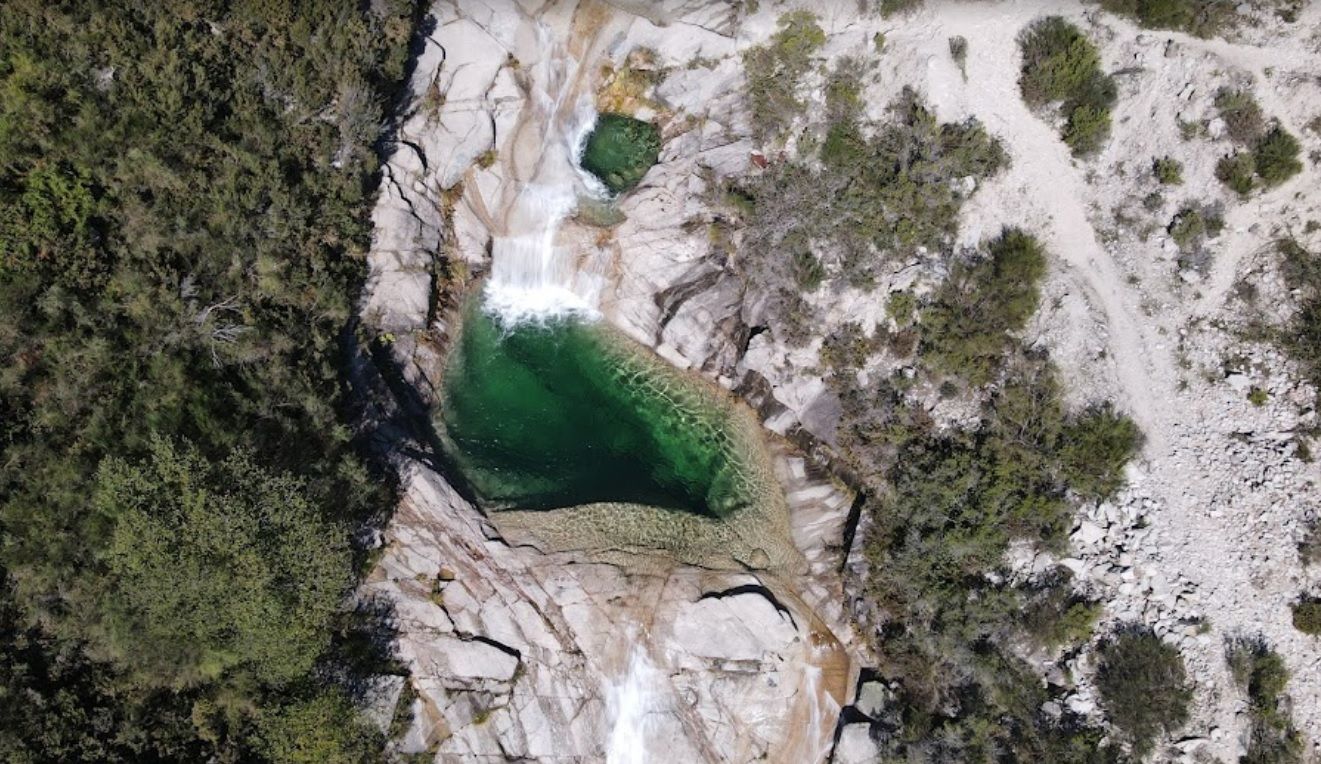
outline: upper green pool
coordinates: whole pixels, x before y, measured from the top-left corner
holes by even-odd
[[[612,193],[620,193],[636,185],[658,160],[661,141],[659,131],[654,124],[621,114],[607,113],[598,116],[597,121],[584,146],[581,161],[581,166],[600,179]]]

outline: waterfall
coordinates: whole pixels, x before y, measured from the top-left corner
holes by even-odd
[[[640,764],[657,758],[651,755],[665,742],[650,739],[654,731],[654,715],[664,711],[660,686],[664,679],[663,675],[648,659],[643,648],[635,646],[631,654],[626,672],[619,682],[607,688],[606,696],[609,731],[606,753],[606,764]]]
[[[527,107],[541,128],[540,155],[533,176],[527,179],[505,212],[503,232],[493,238],[491,275],[486,288],[485,308],[506,324],[546,320],[567,316],[595,320],[603,278],[598,274],[580,272],[570,249],[556,243],[561,224],[574,210],[580,195],[603,196],[604,186],[579,167],[579,157],[597,116],[590,94],[574,96],[579,64],[558,44],[550,44],[550,32],[542,25],[537,30],[547,55],[531,67],[532,98]]]

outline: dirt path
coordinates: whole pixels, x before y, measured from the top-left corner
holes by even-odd
[[[1005,142],[1013,164],[996,186],[1028,197],[1014,203],[1024,217],[1003,222],[1038,229],[1053,256],[1058,257],[1093,307],[1103,314],[1108,332],[1107,345],[1124,398],[1122,403],[1147,435],[1146,454],[1150,459],[1163,454],[1167,447],[1159,400],[1152,388],[1174,378],[1169,354],[1156,349],[1142,331],[1135,296],[1123,288],[1124,280],[1112,258],[1100,244],[1087,216],[1084,168],[1076,166],[1054,128],[1027,109],[1018,92],[1017,35],[1026,24],[1042,14],[1061,11],[1060,4],[1041,0],[1025,3],[956,5],[941,9],[928,33],[942,38],[960,34],[975,42],[969,49],[966,86],[954,82],[943,88],[935,72],[931,97],[938,109],[974,115]]]
[[[1291,529],[1299,509],[1291,498],[1296,471],[1268,444],[1289,416],[1256,410],[1217,380],[1182,388],[1175,333],[1198,318],[1217,316],[1249,259],[1269,244],[1271,224],[1299,214],[1309,202],[1302,196],[1321,182],[1314,164],[1277,189],[1228,208],[1226,232],[1214,242],[1216,259],[1206,279],[1192,289],[1169,286],[1170,272],[1159,275],[1158,244],[1123,243],[1123,265],[1102,244],[1090,219],[1104,219],[1093,206],[1117,203],[1101,184],[1089,184],[1087,174],[1113,172],[1118,162],[1143,161],[1144,155],[1075,163],[1052,125],[1027,110],[1018,91],[1017,33],[1035,17],[1055,13],[1083,22],[1081,4],[1028,0],[1015,3],[938,4],[923,15],[922,24],[907,24],[891,33],[897,51],[913,46],[925,67],[926,93],[943,120],[974,116],[1004,141],[1014,164],[1004,175],[988,183],[973,200],[982,225],[1020,225],[1040,235],[1066,278],[1102,320],[1101,337],[1088,336],[1090,323],[1063,328],[1067,342],[1089,347],[1103,340],[1108,368],[1125,407],[1147,435],[1142,474],[1121,500],[1149,508],[1153,535],[1138,548],[1126,541],[1135,571],[1190,582],[1196,609],[1214,629],[1204,641],[1175,633],[1192,675],[1198,676],[1199,720],[1194,728],[1212,736],[1207,751],[1234,761],[1242,725],[1240,695],[1225,666],[1222,639],[1233,632],[1260,632],[1287,659],[1296,723],[1313,737],[1321,735],[1316,648],[1289,625],[1289,603],[1300,587],[1292,575]],[[1262,110],[1297,135],[1301,132],[1299,105],[1286,94],[1291,75],[1321,69],[1321,58],[1298,43],[1259,47],[1159,33],[1184,48],[1178,56],[1213,58],[1199,72],[1244,70],[1253,74]],[[1140,590],[1106,599],[1111,618],[1152,623],[1160,617]],[[948,59],[946,39],[957,34],[968,38],[967,81]],[[1147,33],[1107,16],[1106,23],[1125,41]],[[1128,281],[1133,262],[1140,263],[1149,281]],[[1111,389],[1111,382],[1083,382],[1091,395]],[[1168,145],[1169,136],[1155,136],[1142,147]],[[1139,117],[1116,132],[1144,129]],[[1247,446],[1233,440],[1244,432],[1255,439]],[[1321,15],[1319,6],[1309,11],[1315,22]]]

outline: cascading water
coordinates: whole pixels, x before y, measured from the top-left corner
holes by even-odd
[[[649,755],[656,750],[657,741],[650,739],[655,727],[654,716],[663,711],[663,697],[658,691],[663,676],[640,647],[634,647],[626,673],[617,684],[607,688],[606,696],[609,727],[606,754],[606,764],[641,764],[655,757]]]
[[[524,71],[530,96],[517,129],[505,144],[501,202],[491,222],[492,266],[480,304],[469,304],[460,338],[449,353],[438,431],[449,454],[505,532],[522,522],[540,530],[540,539],[567,540],[566,548],[663,549],[705,564],[789,568],[802,562],[790,539],[786,509],[752,413],[733,407],[718,389],[699,386],[596,320],[605,277],[578,257],[583,248],[567,243],[577,232],[560,230],[582,198],[609,199],[607,185],[582,167],[581,155],[598,121],[582,66],[540,26],[540,50],[550,52]],[[668,760],[694,718],[677,701],[668,669],[669,653],[632,629],[613,657],[629,656],[620,677],[600,688],[607,708],[600,743],[610,764]],[[805,676],[805,697],[797,701],[804,730],[793,734],[786,761],[821,761],[821,671]],[[642,150],[622,152],[631,165],[610,188],[627,188],[655,163],[659,134],[643,135]],[[635,119],[623,129],[627,138],[637,132]],[[595,137],[610,134],[608,116]]]
[[[572,251],[556,242],[562,222],[575,208],[580,195],[600,196],[603,186],[578,166],[579,155],[597,117],[590,95],[575,93],[579,64],[558,45],[550,45],[545,27],[540,28],[544,49],[553,51],[531,68],[534,116],[543,126],[536,169],[505,212],[503,231],[493,239],[492,270],[486,289],[485,306],[507,325],[563,317],[595,320],[603,278],[577,268]]]

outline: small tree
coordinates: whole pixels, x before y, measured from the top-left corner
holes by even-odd
[[[382,737],[379,731],[365,723],[342,693],[329,689],[308,700],[293,703],[272,711],[265,711],[261,716],[259,739],[267,757],[276,764],[365,764],[380,760]]]
[[[209,461],[188,445],[179,448],[160,438],[152,441],[150,458],[134,465],[111,457],[99,469],[93,504],[113,526],[106,556],[111,577],[108,630],[110,651],[119,662],[157,682],[179,686],[217,678],[232,670],[243,670],[265,684],[281,684],[307,672],[323,648],[324,627],[347,585],[348,553],[343,533],[320,517],[295,478],[268,472],[242,452],[217,463]]]
[[[1187,681],[1183,660],[1177,648],[1162,641],[1148,626],[1129,625],[1120,629],[1100,647],[1096,681],[1102,703],[1110,720],[1127,739],[1135,752],[1141,755],[1149,751],[1157,735],[1175,731],[1186,722],[1193,689]]]

